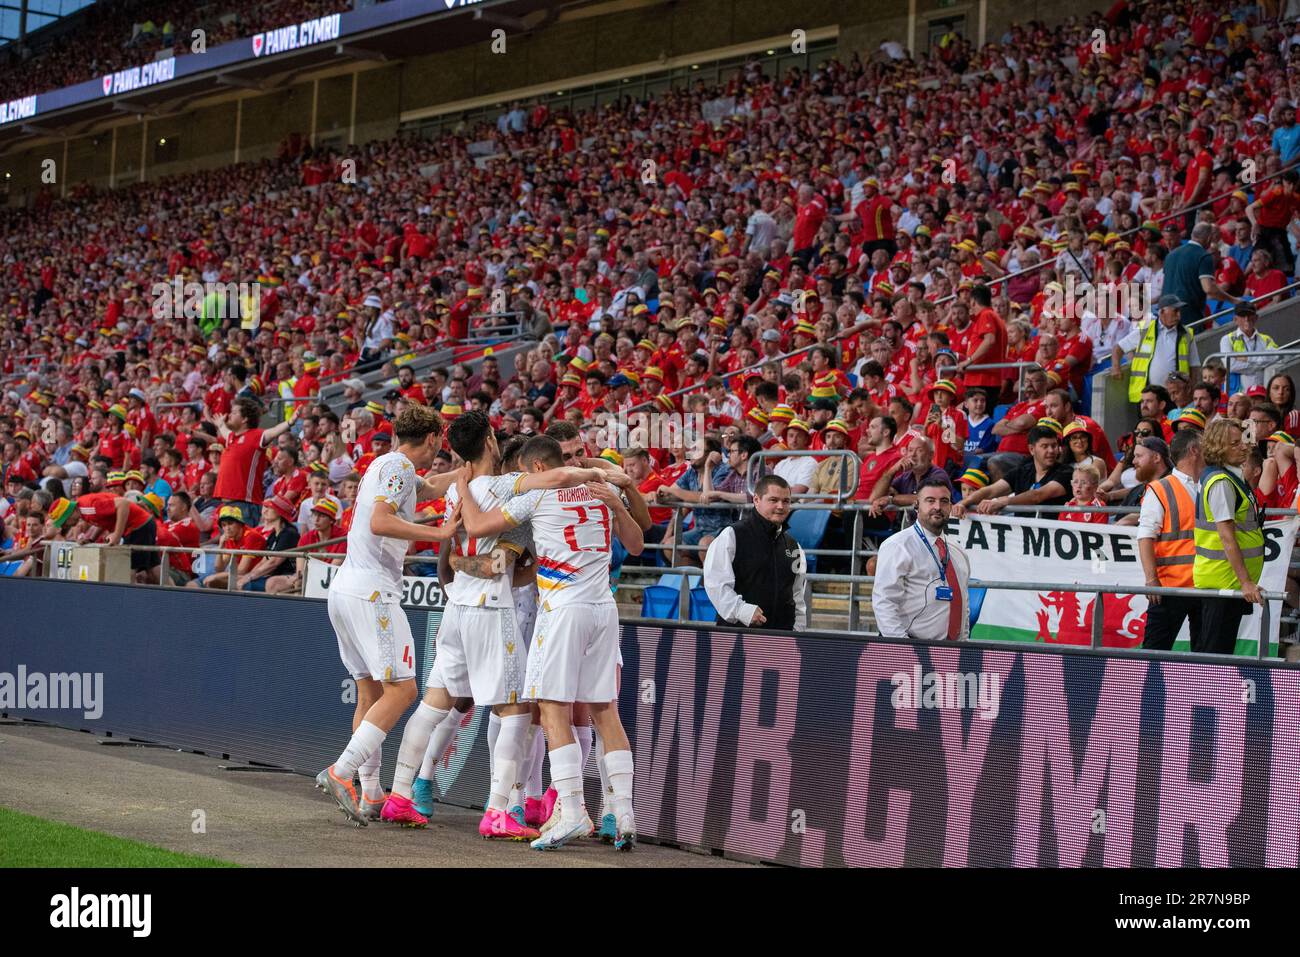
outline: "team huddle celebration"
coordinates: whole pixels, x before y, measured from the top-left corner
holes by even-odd
[[[548,434],[513,438],[502,448],[485,412],[468,412],[454,419],[445,437],[465,467],[428,482],[416,470],[428,470],[443,441],[443,421],[436,411],[415,403],[394,421],[397,448],[372,460],[360,483],[346,557],[329,590],[329,610],[343,662],[359,685],[353,735],[336,763],[318,775],[317,785],[332,795],[345,815],[360,826],[376,820],[422,828],[433,810],[433,767],[470,707],[490,708],[491,786],[479,832],[488,839],[529,840],[539,850],[560,848],[575,838],[597,834],[583,797],[583,773],[595,735],[602,790],[598,837],[625,851],[637,843],[632,800],[633,758],[618,715],[619,622],[609,583],[612,535],[633,555],[642,551],[642,528],[623,499],[626,490],[649,525],[645,503],[627,474],[599,458],[589,467],[564,464],[574,453]],[[437,633],[437,650],[423,698],[403,726],[391,793],[386,794],[379,781],[382,743],[417,698],[413,636],[399,601],[407,543],[431,538],[442,543],[451,579],[445,586],[448,602]],[[417,502],[445,496],[449,512],[433,531],[413,521]],[[541,792],[543,744],[549,758],[551,786]]]
[[[533,866],[1016,866],[1295,863],[1274,817],[1295,806],[1277,762],[1300,649],[1300,400],[1300,0],[1110,0],[1096,8],[1045,0],[1028,16],[990,0],[619,0],[203,0],[0,0],[0,725],[0,861],[277,864],[291,854],[326,867],[376,846],[396,864],[493,864],[528,847]],[[239,842],[278,801],[305,833]],[[108,801],[87,780],[145,777],[157,792]],[[183,806],[195,829],[141,820]],[[265,707],[270,676],[290,678],[277,711]],[[1074,828],[1104,805],[1117,827]],[[46,810],[32,795],[78,795]]]

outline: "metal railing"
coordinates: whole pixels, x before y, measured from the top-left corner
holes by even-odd
[[[128,552],[159,553],[161,558],[159,569],[160,585],[169,587],[170,555],[180,553],[188,555],[195,561],[200,561],[203,556],[228,556],[233,560],[217,573],[227,573],[225,590],[233,592],[241,590],[237,586],[238,572],[236,559],[247,557],[266,558],[277,558],[283,561],[295,561],[299,559],[315,559],[333,564],[341,561],[345,556],[339,553],[318,550],[325,544],[347,540],[341,538],[284,550],[233,549],[202,545],[198,547],[145,545],[125,543],[113,546],[102,543],[79,543],[67,541],[45,541],[44,566],[48,574],[53,568],[53,551],[56,546],[70,544],[79,548],[124,549]],[[436,555],[405,555],[403,565],[422,564],[437,560]]]
[[[1273,357],[1300,357],[1300,348],[1280,348],[1256,352],[1218,352],[1207,355],[1202,360],[1203,364],[1211,359],[1219,358],[1224,360],[1225,370],[1230,382],[1233,361],[1259,363],[1263,360],[1263,366],[1265,370],[1276,363],[1272,361]],[[1246,375],[1251,373],[1248,366],[1248,371],[1239,374]]]
[[[1020,582],[970,579],[967,586],[971,589],[1022,591],[1060,590],[1082,594],[1112,594],[1204,598],[1244,598],[1243,592],[1129,585],[1105,585],[1064,582]],[[691,577],[701,577],[701,570],[693,565],[655,569],[661,575],[680,575],[679,585],[678,617],[674,619],[637,617],[638,622],[665,624],[692,621],[688,614]],[[857,584],[874,585],[875,576],[853,576],[822,573],[810,573],[805,576],[804,608],[809,609],[815,592],[811,589],[814,583],[847,584],[852,588]],[[1283,593],[1261,591],[1261,639],[1258,643],[1257,657],[1262,660],[1267,658],[1272,645],[1267,635],[1271,624],[1269,603],[1286,599]],[[1104,602],[1094,602],[1091,620],[1090,647],[1095,650],[1103,649],[1104,634]],[[876,638],[880,632],[859,627],[854,612],[859,599],[851,596],[849,613],[850,623],[847,630],[818,628],[818,632]],[[1002,640],[970,639],[981,644],[1008,644]],[[1161,653],[1150,649],[1134,648],[1130,652]],[[1224,658],[1239,657],[1232,655],[1219,655]]]
[[[1235,313],[1235,306],[1211,313],[1187,325],[1188,330],[1196,333],[1207,331],[1213,326],[1227,324],[1217,322],[1218,319],[1227,317]],[[1292,298],[1288,296],[1282,297],[1283,293],[1300,290],[1300,280],[1283,286],[1273,291],[1252,299],[1252,303],[1259,303],[1275,297]]]
[[[805,604],[811,610],[814,583],[847,585],[846,603],[847,628],[842,632],[821,627],[817,630],[863,636],[861,604],[873,585],[875,576],[865,575],[867,562],[877,554],[871,537],[865,533],[863,514],[872,512],[872,504],[857,499],[828,501],[824,495],[797,502],[796,508],[838,512],[848,534],[845,548],[821,547],[821,543],[804,549],[806,557],[848,559],[848,574],[817,572],[806,575]],[[665,553],[666,565],[623,563],[619,579],[680,575],[677,621],[689,621],[689,579],[704,575],[701,565],[681,564],[680,557],[706,552],[708,546],[683,544],[681,535],[685,514],[695,511],[722,510],[744,513],[753,503],[701,503],[647,500],[648,506],[672,509],[673,540],[669,544],[645,542],[643,553]],[[161,553],[160,580],[169,585],[169,553],[239,557],[278,558],[286,561],[315,558],[336,564],[343,555],[319,550],[347,539],[338,537],[326,541],[281,551],[236,549],[213,547],[138,546],[124,545],[114,547]],[[1206,597],[1205,590],[1156,588],[1143,585],[1104,585],[1063,582],[1042,583],[971,580],[970,587],[1000,590],[1037,590],[1052,589],[1087,594],[1131,594]],[[1137,515],[1139,506],[1026,505],[1002,507],[998,514],[1029,516],[1069,512],[1100,513],[1112,516]],[[895,518],[886,526],[874,530],[881,538],[915,521],[915,507],[892,505],[882,510]],[[1101,647],[1102,602],[1094,602],[1092,626],[1093,648]],[[1281,593],[1266,593],[1261,634],[1266,635],[1272,612],[1267,603],[1285,598]],[[436,563],[436,554],[405,555],[404,565]],[[1266,518],[1296,517],[1296,509],[1275,508],[1262,511]],[[59,543],[46,543],[45,566],[47,576],[53,571],[51,549]],[[857,474],[857,456],[847,450],[835,450],[845,455],[847,466]],[[237,591],[237,571],[227,576],[226,591]],[[439,520],[439,516],[422,516],[416,521],[427,525]],[[1212,597],[1241,597],[1240,591],[1227,595],[1217,592]],[[752,493],[754,475],[747,475],[747,489]],[[1260,658],[1268,653],[1262,640]],[[84,547],[109,547],[93,543]]]
[[[848,460],[838,470],[839,486],[834,496],[835,503],[839,504],[856,494],[860,478],[861,460],[855,452],[847,449],[837,450],[826,449],[808,450],[762,450],[750,456],[746,476],[746,492],[753,496],[758,481],[767,474],[766,463],[771,460],[804,457],[824,459],[835,457]],[[792,499],[798,502],[806,500],[824,500],[829,492],[815,493],[811,491],[792,495]],[[845,479],[851,475],[851,484],[846,486]]]

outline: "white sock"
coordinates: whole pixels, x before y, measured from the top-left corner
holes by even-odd
[[[495,757],[497,740],[501,730],[502,719],[494,710],[489,716],[487,735],[487,743],[489,755],[490,774],[495,767]]]
[[[543,784],[543,767],[546,751],[546,741],[539,725],[533,725],[532,751],[530,769],[526,784],[526,794],[528,798],[541,799],[544,793]]]
[[[333,765],[333,771],[336,776],[350,784],[362,763],[373,753],[379,750],[386,736],[385,732],[371,722],[363,720],[354,733],[345,749]]]
[[[363,796],[373,801],[385,797],[380,780],[380,772],[382,761],[382,744],[358,767],[358,773],[361,783]]]
[[[499,733],[496,745],[488,809],[501,811],[508,810],[512,794],[520,785],[519,773],[525,738],[531,725],[531,714],[504,716],[498,720]]]
[[[581,749],[581,768],[584,775],[588,764],[593,741],[593,730],[590,725],[579,728],[572,728],[572,732],[577,742]]]
[[[454,708],[447,715],[446,719],[438,723],[431,736],[420,768],[419,777],[428,780],[433,780],[436,766],[466,714]]]
[[[605,759],[604,741],[602,735],[596,734],[595,743],[596,761],[601,783],[601,802],[600,813],[602,817],[608,812],[611,794],[610,784]]]
[[[521,751],[519,775],[520,783],[520,794],[516,797],[512,795],[512,804],[522,804],[525,798],[530,796],[527,789],[533,774],[533,768],[536,758],[535,742],[537,735],[538,726],[532,724],[530,715],[530,722],[524,733]]]
[[[583,787],[582,782],[581,749],[575,742],[549,751],[552,773],[552,782],[557,791],[566,816],[573,817],[579,814],[583,806]]]
[[[435,728],[447,719],[448,711],[435,709],[422,700],[405,725],[398,755],[392,791],[394,795],[410,799],[412,795],[412,785],[428,747],[430,738]]]
[[[606,754],[604,760],[610,783],[610,799],[615,814],[621,814],[624,809],[631,810],[633,798],[633,781],[634,773],[632,752],[628,750],[620,750]]]

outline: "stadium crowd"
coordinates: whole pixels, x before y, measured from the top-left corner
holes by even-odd
[[[571,422],[592,457],[610,446],[596,416],[643,410],[703,417],[705,435],[659,447],[608,449],[654,499],[652,541],[672,542],[671,504],[743,503],[745,465],[758,450],[849,450],[861,457],[855,498],[870,505],[868,535],[886,535],[921,483],[936,471],[979,513],[1017,506],[1137,504],[1146,484],[1169,474],[1172,435],[1225,416],[1251,423],[1245,475],[1265,506],[1296,503],[1295,438],[1300,427],[1293,380],[1263,375],[1269,357],[1201,363],[1187,327],[1221,310],[1223,352],[1266,353],[1279,345],[1256,328],[1257,307],[1288,296],[1297,276],[1300,24],[1253,4],[1117,3],[1104,14],[1016,26],[982,49],[951,35],[931,55],[897,58],[888,48],[770,77],[757,58],[724,87],[683,89],[573,115],[515,103],[494,123],[427,141],[403,135],[344,155],[288,147],[279,158],[55,200],[4,212],[0,256],[0,456],[9,572],[31,573],[36,542],[57,539],[290,547],[343,535],[359,476],[393,441],[389,422],[407,401],[432,403],[447,418],[481,407],[504,434],[530,434]],[[1088,414],[1092,374],[1124,374],[1143,417],[1131,435],[1107,435]],[[209,293],[195,318],[159,311],[159,283],[258,283],[257,303],[231,295],[225,319]],[[796,491],[836,496],[844,459],[788,456],[775,467]],[[511,355],[513,369],[468,340],[472,330],[491,330],[508,310],[537,344]],[[293,563],[247,558],[235,569],[243,588],[295,588]],[[736,516],[727,509],[696,509],[681,534],[687,561]],[[460,360],[417,380],[410,358],[448,347]],[[1119,310],[1076,308],[1078,292],[1108,302],[1120,288],[1145,291]],[[172,563],[176,582],[222,572]],[[332,409],[314,400],[329,382],[346,386]],[[1117,516],[1079,510],[1050,516],[1102,523]],[[386,384],[369,399],[360,374],[377,370]],[[832,548],[848,533],[840,515],[826,532]]]

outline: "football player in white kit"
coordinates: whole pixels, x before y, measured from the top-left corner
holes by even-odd
[[[490,796],[478,831],[484,838],[535,839],[539,834],[510,813],[511,795],[521,787],[520,767],[531,722],[530,706],[522,698],[527,656],[515,619],[512,561],[500,561],[487,578],[458,572],[446,588],[446,604],[436,640],[436,652],[424,699],[407,722],[399,752],[392,793],[383,809],[383,820],[422,827],[428,820],[412,804],[413,785],[434,730],[447,719],[457,698],[471,698],[478,706],[491,707],[501,720],[495,748]],[[453,450],[470,465],[469,480],[448,491],[447,506],[455,510],[461,498],[477,501],[483,507],[493,509],[517,491],[577,486],[602,474],[593,469],[563,469],[532,475],[496,476],[500,455],[488,417],[480,411],[461,414],[449,429],[448,438]],[[470,537],[460,534],[453,540],[456,555],[487,555],[499,546],[516,556],[527,546],[515,528],[505,534]]]
[[[440,722],[431,735],[419,773],[413,785],[411,799],[416,811],[427,817],[434,813],[436,768],[461,724],[475,704],[471,696],[455,699],[447,719]],[[530,526],[520,526],[527,529],[528,551],[515,562],[513,577],[516,625],[526,648],[530,645],[537,606]],[[469,574],[484,578],[493,578],[509,554],[502,547],[486,554],[452,555],[453,548],[440,550],[437,576],[444,590],[457,574]],[[525,743],[520,776],[524,783],[525,805],[530,808],[541,803],[541,764],[545,753],[539,723],[539,712],[534,704],[532,725]],[[515,436],[500,445],[501,474],[517,472],[517,452],[528,441],[528,436]],[[493,710],[489,716],[488,743],[490,760],[500,731],[500,717]],[[511,814],[515,815],[515,802],[511,801]]]
[[[551,765],[552,780],[558,794],[558,821],[531,845],[540,850],[557,848],[594,830],[583,797],[581,752],[570,727],[570,706],[575,702],[586,702],[607,750],[604,759],[612,793],[611,806],[617,822],[616,848],[630,851],[636,839],[632,800],[633,760],[616,707],[619,624],[609,584],[610,540],[615,533],[632,556],[643,551],[643,534],[614,486],[596,480],[575,488],[525,492],[486,513],[467,495],[463,475],[458,480],[467,535],[494,536],[531,518],[537,555],[539,593],[542,604],[535,627],[524,698],[540,702]],[[536,475],[561,466],[564,458],[558,441],[541,435],[530,440],[519,455],[526,472]]]
[[[330,586],[327,605],[343,662],[357,683],[359,721],[355,720],[352,739],[334,764],[317,775],[316,785],[334,798],[345,815],[361,827],[371,818],[361,810],[352,777],[366,764],[378,779],[377,756],[388,732],[416,698],[414,646],[409,624],[399,604],[402,590],[403,560],[411,541],[448,541],[459,526],[459,511],[452,511],[438,529],[412,521],[418,500],[439,497],[453,474],[448,472],[436,485],[419,478],[415,470],[429,468],[441,445],[443,425],[440,415],[428,406],[413,403],[397,417],[394,426],[398,448],[374,459],[358,487],[346,556]]]

